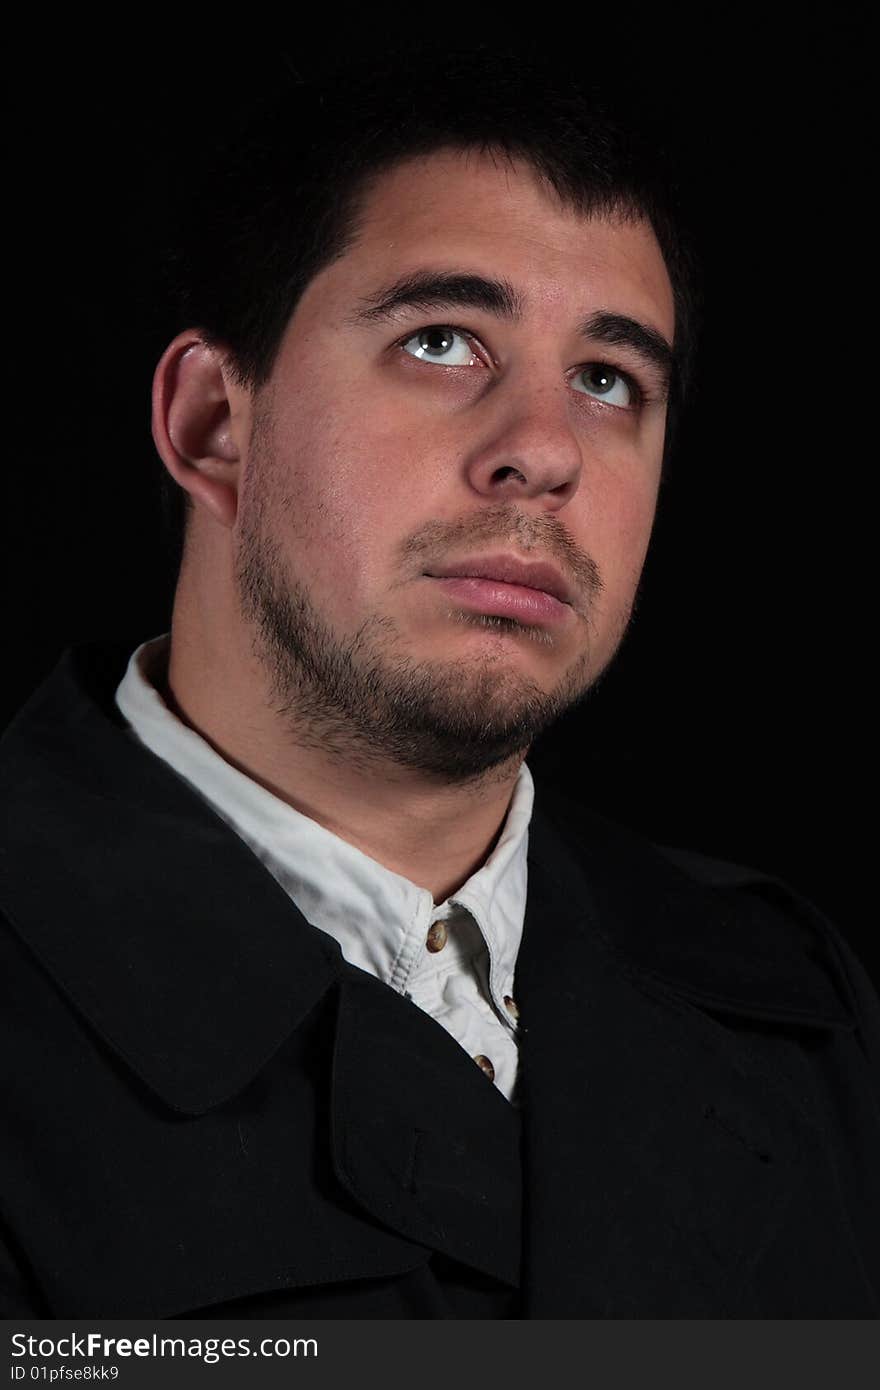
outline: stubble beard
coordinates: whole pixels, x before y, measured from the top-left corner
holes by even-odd
[[[252,530],[242,533],[236,570],[242,612],[252,628],[254,653],[267,674],[272,706],[298,744],[318,748],[332,757],[364,769],[388,762],[454,783],[480,779],[524,756],[534,739],[584,697],[598,672],[591,672],[590,650],[583,650],[551,693],[512,666],[508,642],[489,642],[490,649],[473,658],[454,661],[416,660],[405,652],[403,635],[391,617],[370,616],[351,637],[339,636],[320,613],[304,583],[288,578],[277,546],[265,535]],[[514,641],[543,640],[542,635],[512,620],[450,611],[450,621],[516,634]]]
[[[489,639],[480,655],[457,660],[416,660],[405,651],[406,639],[391,616],[371,615],[352,636],[337,634],[321,612],[305,583],[291,575],[270,518],[289,514],[287,499],[276,490],[277,473],[263,467],[260,494],[242,514],[235,564],[235,576],[242,615],[251,629],[253,653],[265,672],[272,707],[298,745],[317,748],[330,757],[368,772],[391,764],[430,775],[446,783],[466,783],[506,775],[512,762],[521,760],[536,737],[582,700],[601,671],[593,668],[589,646],[589,608],[583,625],[585,646],[550,692],[514,667],[507,641]],[[542,629],[506,618],[449,610],[449,621],[512,635],[514,641],[554,645],[556,638]],[[272,460],[266,417],[262,419],[257,443],[264,465]],[[602,583],[585,562],[597,596]]]

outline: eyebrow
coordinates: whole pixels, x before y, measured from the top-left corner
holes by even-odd
[[[426,270],[409,273],[363,299],[350,321],[354,324],[371,324],[391,320],[399,309],[415,308],[429,311],[453,306],[482,309],[507,322],[519,322],[524,315],[525,299],[508,280],[460,272],[437,272]],[[590,314],[579,326],[579,334],[590,341],[628,348],[658,373],[664,390],[668,390],[675,360],[673,346],[657,329],[630,316],[600,309]]]
[[[524,301],[508,280],[457,272],[435,272],[425,270],[407,274],[361,301],[361,306],[353,318],[355,322],[370,323],[388,320],[400,308],[435,309],[449,305],[480,308],[508,321],[515,322],[522,318]]]

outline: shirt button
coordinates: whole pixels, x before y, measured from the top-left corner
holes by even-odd
[[[504,995],[504,1005],[514,1021],[518,1021],[519,1017],[519,1011],[514,999],[509,995]]]
[[[427,933],[426,940],[426,947],[429,952],[436,953],[442,950],[446,944],[448,939],[446,927],[442,920],[438,920],[431,925]]]
[[[473,1059],[476,1063],[486,1075],[490,1081],[494,1081],[495,1075],[494,1067],[490,1059],[484,1055],[478,1054]]]

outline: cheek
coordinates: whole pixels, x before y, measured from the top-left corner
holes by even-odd
[[[451,441],[440,443],[435,430],[427,431],[424,412],[412,398],[387,392],[379,405],[374,381],[354,377],[349,380],[346,391],[327,395],[325,382],[323,400],[319,390],[305,394],[308,405],[284,422],[290,457],[296,460],[304,486],[314,493],[333,514],[343,518],[358,531],[371,531],[371,518],[381,518],[409,504],[413,516],[418,516],[418,496],[432,491],[435,470],[432,461],[440,459],[448,482]]]
[[[593,499],[593,519],[597,544],[603,553],[595,557],[608,573],[630,576],[641,569],[649,543],[656,507],[659,470],[655,477],[653,470],[650,476],[636,474],[636,481],[628,483],[625,479],[614,478],[609,487]]]
[[[284,532],[279,538],[290,559],[292,571],[323,594],[340,613],[348,600],[368,595],[387,562],[388,547],[406,531],[406,516],[412,517],[414,504],[406,485],[413,472],[406,467],[406,436],[392,438],[368,414],[337,405],[321,411],[313,397],[308,409],[281,418],[276,436],[276,462],[284,501],[278,509]]]
[[[639,486],[623,486],[618,478],[615,486],[605,490],[599,499],[594,494],[590,532],[585,539],[586,547],[598,564],[603,583],[603,590],[596,606],[594,637],[597,641],[597,653],[603,661],[616,648],[629,620],[650,539],[656,505],[656,484],[643,477]]]

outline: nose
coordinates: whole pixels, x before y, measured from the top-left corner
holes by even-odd
[[[466,471],[469,484],[482,495],[505,501],[539,498],[545,510],[558,510],[571,501],[579,486],[583,468],[582,440],[572,421],[569,387],[562,381],[525,384],[521,380],[502,383],[482,404],[487,413],[482,420],[477,443],[471,442],[466,458]]]

